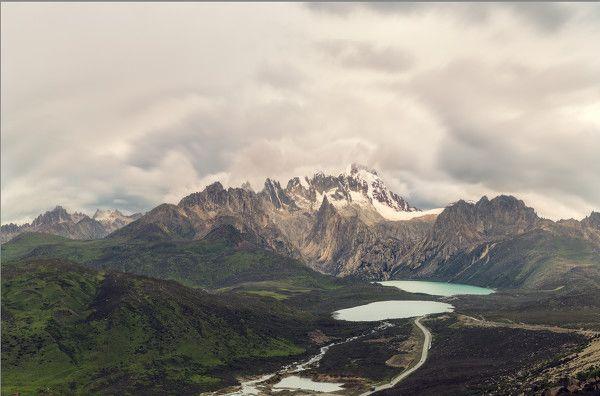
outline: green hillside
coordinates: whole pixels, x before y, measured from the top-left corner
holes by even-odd
[[[298,261],[259,248],[243,239],[240,233],[230,226],[223,226],[213,231],[202,240],[196,241],[175,241],[162,239],[154,240],[111,238],[87,241],[71,240],[50,235],[32,233],[22,234],[1,247],[2,262],[6,264],[24,258],[50,258],[65,259],[99,269],[110,269],[177,281],[187,286],[215,289],[251,282],[283,281],[293,288],[335,288],[345,282],[318,273],[308,268]]]
[[[305,353],[307,337],[313,319],[311,315],[278,303],[276,299],[231,295],[214,295],[173,282],[114,272],[100,272],[74,264],[56,260],[43,260],[4,266],[2,277],[2,391],[6,395],[18,391],[24,394],[42,391],[52,394],[81,393],[119,394],[167,393],[176,389],[178,394],[191,394],[233,383],[232,372],[249,366],[243,362],[252,361],[254,371],[264,362]]]
[[[437,274],[453,281],[485,285],[494,287],[509,288],[547,289],[569,285],[584,285],[590,282],[594,285],[600,277],[600,257],[598,246],[584,239],[543,230],[536,230],[496,243],[490,243],[482,245],[470,252],[457,254],[441,266]],[[464,263],[470,263],[466,268]]]

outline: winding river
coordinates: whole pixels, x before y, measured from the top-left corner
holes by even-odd
[[[308,379],[295,375],[317,364],[331,347],[353,341],[357,339],[362,338],[394,325],[388,322],[384,322],[371,330],[361,335],[348,338],[342,341],[335,342],[321,347],[319,353],[302,362],[295,362],[285,366],[275,373],[267,374],[257,378],[240,382],[241,390],[226,394],[229,396],[235,396],[250,395],[255,396],[265,394],[262,390],[262,384],[276,375],[280,375],[284,377],[272,388],[287,389],[299,389],[320,392],[331,392],[331,383],[327,382],[304,381]],[[338,387],[344,384],[334,384]],[[293,376],[292,380],[285,380]]]
[[[337,345],[353,341],[394,325],[384,320],[392,319],[418,317],[414,322],[424,335],[421,358],[418,363],[398,375],[390,383],[378,385],[363,395],[367,395],[379,390],[391,388],[424,364],[431,344],[431,335],[419,320],[424,316],[435,313],[452,312],[454,308],[451,304],[437,301],[417,300],[392,300],[376,302],[333,312],[334,319],[349,321],[361,321],[384,322],[367,333],[356,336],[321,347],[319,353],[302,362],[296,362],[286,366],[274,373],[264,375],[258,378],[241,382],[241,386],[239,390],[228,395],[258,395],[267,394],[270,386],[273,392],[285,390],[301,390],[316,393],[333,393],[343,391],[343,383],[319,382],[300,376],[299,373],[317,365],[331,347]],[[392,286],[413,293],[419,293],[437,296],[448,296],[473,294],[478,295],[492,294],[494,290],[469,285],[440,282],[418,281],[384,281],[379,283],[385,286]],[[277,375],[281,376],[280,381],[272,386],[264,383]]]

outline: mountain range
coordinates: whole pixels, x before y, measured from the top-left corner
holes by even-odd
[[[185,197],[177,204],[162,204],[143,215],[124,216],[119,213],[97,214],[92,218],[76,213],[70,215],[60,208],[40,216],[30,225],[25,225],[10,234],[3,228],[3,237],[28,230],[56,234],[75,239],[101,238],[113,231],[107,238],[123,241],[185,241],[202,239],[213,230],[224,225],[232,226],[256,245],[299,260],[315,270],[340,277],[358,277],[371,279],[421,278],[465,282],[495,287],[559,287],[569,278],[580,280],[600,279],[600,213],[594,212],[582,221],[570,220],[553,221],[541,218],[521,200],[511,196],[483,197],[477,202],[458,201],[444,208],[422,211],[388,188],[376,171],[367,167],[353,164],[342,174],[334,176],[319,172],[311,177],[294,177],[283,187],[277,180],[266,179],[262,190],[256,193],[247,182],[240,188],[224,188],[219,181]]]
[[[125,215],[118,210],[114,209],[103,210],[97,209],[93,216],[89,216],[83,213],[78,212],[70,213],[61,206],[57,206],[52,210],[41,214],[30,223],[19,225],[12,223],[0,226],[0,242],[5,243],[16,236],[25,232],[36,232],[53,234],[73,239],[97,239],[102,238],[114,231],[140,218],[143,214],[137,213],[130,215]]]

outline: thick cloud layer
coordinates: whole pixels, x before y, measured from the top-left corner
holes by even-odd
[[[362,162],[378,169],[388,183],[417,207],[438,207],[461,198],[470,199],[502,193],[516,194],[548,218],[582,217],[600,206],[600,64],[597,44],[600,40],[600,6],[596,4],[356,4],[327,3],[323,4],[77,3],[2,3],[2,222],[27,220],[57,204],[90,211],[97,207],[114,207],[127,211],[146,210],[162,202],[176,202],[184,195],[218,179],[228,186],[248,180],[258,189],[266,177],[287,178],[320,170],[339,173],[351,162]]]

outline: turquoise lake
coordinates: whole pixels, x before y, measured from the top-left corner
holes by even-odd
[[[439,313],[452,312],[454,308],[451,304],[435,301],[391,300],[389,301],[381,301],[336,311],[332,314],[335,319],[349,321],[380,321],[388,319],[392,319],[407,318]],[[377,282],[385,286],[397,287],[402,290],[414,293],[422,293],[437,296],[472,295],[487,295],[495,292],[492,289],[462,284],[442,282],[402,280],[387,281]]]
[[[376,282],[385,286],[392,286],[413,293],[421,293],[438,296],[471,295],[487,295],[495,292],[493,289],[469,285],[455,283],[423,281],[405,280],[393,280],[387,281]]]

